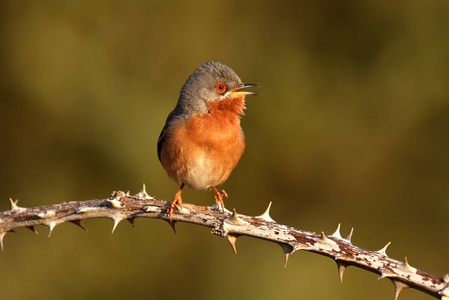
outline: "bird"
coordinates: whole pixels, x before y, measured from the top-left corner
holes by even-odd
[[[158,139],[157,146],[158,158],[169,177],[179,184],[179,188],[170,204],[166,214],[172,219],[174,207],[182,207],[181,192],[186,185],[195,190],[204,190],[210,188],[215,192],[215,200],[219,211],[224,212],[223,196],[229,197],[224,190],[218,191],[216,187],[226,181],[237,164],[245,149],[245,137],[240,124],[240,118],[244,113],[246,95],[257,95],[256,93],[241,90],[250,87],[257,87],[256,84],[243,83],[235,71],[220,61],[213,61],[204,62],[190,75],[181,89],[177,103],[174,109],[168,116]]]

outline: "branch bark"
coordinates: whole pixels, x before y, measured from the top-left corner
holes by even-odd
[[[405,257],[403,262],[391,258],[385,253],[389,243],[382,249],[375,251],[366,250],[356,246],[351,243],[352,230],[347,238],[342,238],[340,232],[340,224],[334,233],[330,235],[312,233],[277,223],[269,215],[271,203],[265,212],[259,216],[248,216],[225,210],[224,212],[218,211],[216,205],[209,207],[185,203],[181,207],[177,207],[171,220],[167,216],[166,212],[170,202],[159,200],[149,196],[144,188],[137,194],[133,196],[121,191],[115,192],[109,198],[66,203],[30,208],[19,207],[16,201],[11,200],[11,209],[0,213],[0,241],[2,249],[4,236],[18,228],[28,228],[35,232],[35,225],[46,225],[49,229],[49,237],[54,227],[62,223],[71,222],[85,229],[81,222],[86,219],[107,218],[113,220],[112,234],[121,220],[129,220],[133,226],[135,218],[153,218],[165,220],[175,229],[175,222],[186,222],[211,228],[213,234],[227,238],[236,253],[236,239],[241,236],[249,236],[277,243],[282,247],[285,255],[285,267],[290,255],[299,250],[311,251],[331,258],[336,261],[341,282],[344,270],[349,266],[355,266],[380,275],[379,279],[386,278],[390,279],[395,287],[395,300],[404,288],[413,288],[443,300],[449,300],[449,274],[442,278],[426,273],[411,266]]]

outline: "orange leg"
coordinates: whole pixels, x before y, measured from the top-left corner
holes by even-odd
[[[223,190],[220,191],[220,192],[214,187],[216,186],[211,186],[211,187],[215,193],[215,201],[218,207],[221,212],[224,212],[224,203],[222,198],[224,198],[221,196],[225,196],[227,199],[228,197],[227,193]]]
[[[182,183],[179,189],[175,195],[174,198],[170,204],[169,209],[168,207],[167,213],[169,216],[170,220],[172,219],[174,207],[177,205],[181,206],[182,205],[182,201],[181,194],[184,187],[184,183]]]

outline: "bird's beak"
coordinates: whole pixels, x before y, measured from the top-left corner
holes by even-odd
[[[258,95],[257,93],[245,91],[239,91],[239,90],[250,87],[258,87],[258,85],[254,84],[244,84],[238,87],[233,89],[234,90],[229,91],[230,94],[237,96],[254,95]]]

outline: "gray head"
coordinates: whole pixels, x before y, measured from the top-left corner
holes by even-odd
[[[238,75],[228,66],[218,61],[211,61],[209,62],[205,62],[190,75],[181,90],[177,105],[174,111],[175,114],[188,114],[186,115],[205,113],[208,111],[207,101],[215,101],[220,100],[229,95],[230,92],[240,88],[253,85],[244,85]],[[254,94],[249,92],[237,92],[241,94]]]

